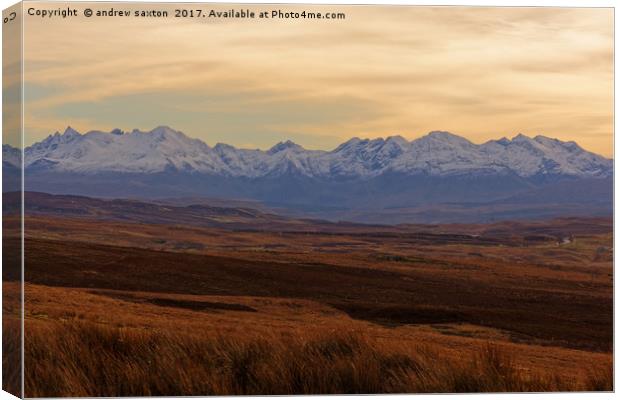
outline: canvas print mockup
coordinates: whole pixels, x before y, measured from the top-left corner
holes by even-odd
[[[54,2],[27,2],[17,4],[3,12],[3,146],[2,151],[3,389],[19,397],[73,397],[613,391],[613,8],[444,7],[364,5]]]

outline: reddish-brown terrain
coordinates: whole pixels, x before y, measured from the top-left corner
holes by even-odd
[[[80,396],[329,393],[612,390],[612,218],[569,218],[532,222],[508,222],[484,225],[414,225],[380,226],[292,219],[245,207],[181,206],[130,201],[106,201],[77,197],[27,194],[25,250],[25,323],[26,396]],[[17,263],[19,238],[11,235],[20,222],[9,201],[5,209],[4,265]],[[5,268],[5,293],[19,293],[19,270]],[[20,303],[10,300],[3,305],[7,323],[17,323]]]

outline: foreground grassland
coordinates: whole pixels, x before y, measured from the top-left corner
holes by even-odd
[[[79,323],[30,324],[25,358],[32,360],[26,382],[30,396],[128,396],[173,395],[181,393],[188,395],[356,393],[396,393],[609,390],[612,380],[610,365],[600,365],[592,372],[585,373],[579,380],[566,378],[554,372],[536,373],[522,369],[515,360],[514,350],[491,344],[484,345],[469,352],[468,356],[460,359],[448,356],[439,346],[407,344],[386,340],[377,340],[357,331],[353,332],[309,329],[284,335],[269,334],[228,336],[209,332],[176,333],[173,329],[162,332]]]
[[[532,224],[403,227],[395,229],[336,226],[313,231],[277,229],[264,231],[121,222],[39,216],[27,218],[26,257],[26,396],[75,396],[465,392],[612,390],[612,221],[601,219],[571,219]],[[19,305],[9,301],[3,304],[8,335],[17,321]],[[17,271],[5,270],[4,292],[18,293]],[[9,258],[18,241],[9,237],[4,240],[5,257]]]

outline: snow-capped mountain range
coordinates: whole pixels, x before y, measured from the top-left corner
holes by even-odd
[[[136,130],[124,132],[117,129],[110,132],[93,131],[83,134],[68,128],[26,148],[24,152],[24,186],[27,191],[119,198],[182,198],[250,201],[271,208],[274,212],[314,218],[379,223],[427,222],[478,222],[491,220],[583,215],[608,215],[613,209],[613,161],[585,150],[573,142],[565,142],[542,136],[531,138],[523,135],[475,144],[452,133],[436,131],[411,141],[399,136],[375,139],[352,138],[330,151],[308,150],[290,141],[280,142],[267,151],[242,149],[225,144],[212,146],[163,125],[148,132]],[[21,151],[4,144],[3,149],[3,192],[16,191],[21,187]]]
[[[26,148],[24,152],[25,169],[85,174],[111,173],[152,174],[172,171],[216,176],[252,178],[275,177],[289,174],[318,179],[370,179],[389,173],[432,176],[479,175],[515,175],[525,179],[549,176],[580,178],[607,178],[613,174],[613,161],[585,150],[574,142],[565,142],[543,136],[531,138],[521,134],[509,139],[492,140],[479,145],[451,133],[435,131],[412,141],[396,136],[374,139],[352,138],[331,151],[308,150],[290,141],[280,142],[267,151],[243,149],[220,143],[212,146],[165,126],[161,126],[146,132],[138,130],[123,132],[117,129],[110,132],[92,131],[82,134],[69,127],[62,134],[58,132]],[[14,166],[19,165],[19,151],[5,144],[3,150],[3,161]]]

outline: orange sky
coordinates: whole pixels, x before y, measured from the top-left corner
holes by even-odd
[[[287,9],[346,12],[345,21],[271,20],[111,19],[82,17],[70,20],[25,17],[26,141],[27,145],[69,125],[79,130],[148,129],[166,124],[213,145],[219,141],[242,147],[267,148],[281,140],[290,139],[306,147],[330,149],[352,136],[375,137],[399,134],[411,140],[434,130],[448,130],[478,143],[504,136],[541,134],[565,140],[574,140],[587,149],[608,156],[612,156],[613,118],[613,9],[421,7],[380,6],[301,6]],[[79,3],[76,8],[110,9],[144,9],[144,4]],[[284,6],[243,6],[258,11]],[[202,8],[224,10],[231,6],[210,4]],[[156,8],[172,11],[177,5],[157,4]],[[49,8],[49,4],[26,3],[26,7]]]

